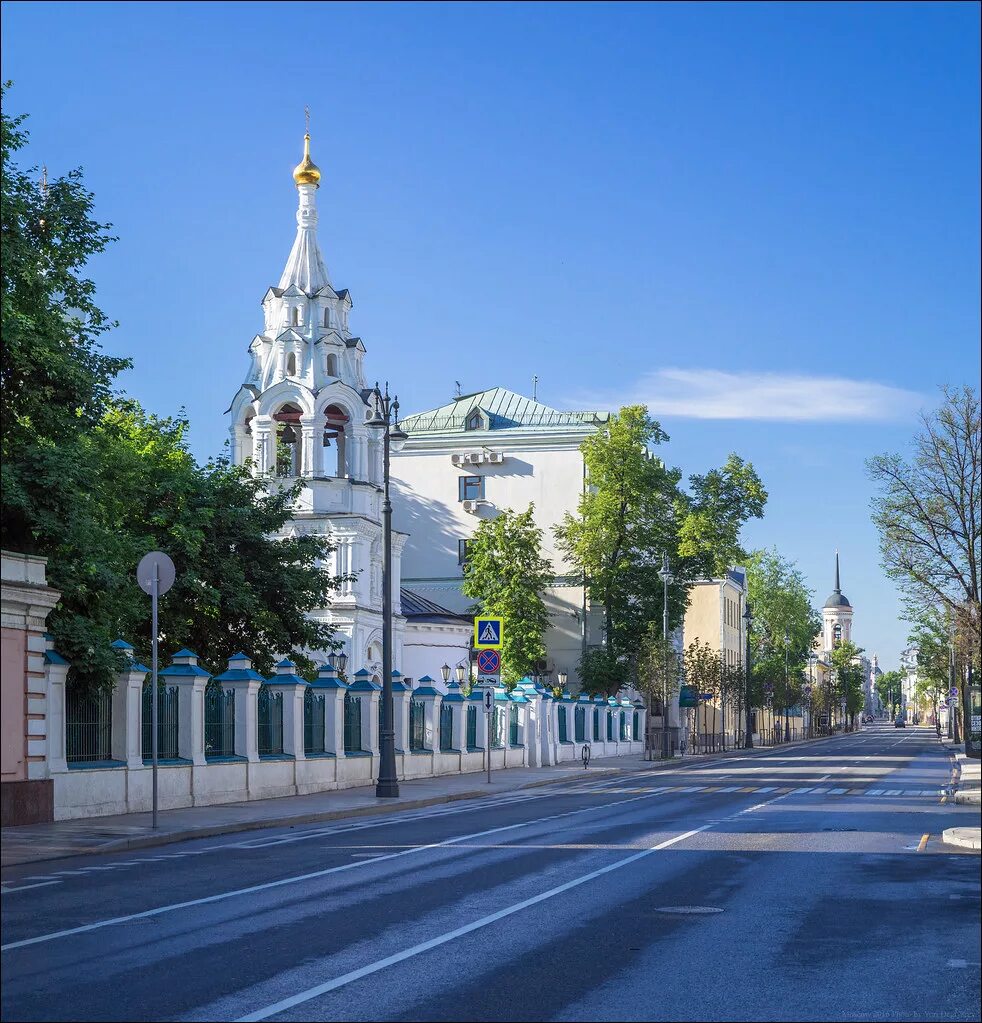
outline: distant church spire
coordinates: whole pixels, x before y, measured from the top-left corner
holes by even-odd
[[[839,553],[837,549],[835,551],[835,581],[834,592],[841,592],[839,558]]]
[[[294,169],[293,176],[298,189],[299,201],[297,216],[297,234],[279,283],[279,288],[285,290],[293,285],[309,295],[331,283],[318,243],[316,231],[318,220],[315,196],[321,177],[321,171],[313,162],[310,155],[310,135],[308,130],[304,137],[304,154],[301,163]],[[305,112],[309,130],[309,108]]]

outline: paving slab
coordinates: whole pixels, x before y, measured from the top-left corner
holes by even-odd
[[[982,827],[954,827],[943,830],[943,841],[947,844],[973,850],[982,850]]]

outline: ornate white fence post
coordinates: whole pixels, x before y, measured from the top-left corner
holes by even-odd
[[[277,663],[274,675],[265,681],[269,688],[282,692],[283,696],[283,753],[302,761],[305,757],[304,730],[304,698],[308,687],[306,681],[295,673],[296,665],[288,657]]]
[[[142,709],[143,689],[150,669],[135,661],[134,648],[122,639],[118,639],[111,644],[113,649],[122,651],[128,665],[118,674],[112,697],[111,740],[111,753],[113,760],[124,762],[130,768],[143,768],[142,733]]]
[[[258,744],[258,691],[264,681],[263,677],[253,669],[251,658],[240,652],[232,655],[228,660],[228,670],[215,678],[224,688],[235,692],[235,754],[252,763],[259,763]]]
[[[181,649],[171,658],[171,665],[158,673],[158,677],[166,679],[166,684],[178,687],[178,756],[197,766],[206,765],[204,731],[204,698],[205,688],[211,676],[199,666],[197,654],[187,649]]]

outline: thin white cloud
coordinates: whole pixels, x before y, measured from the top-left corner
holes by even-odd
[[[645,404],[653,415],[704,419],[757,420],[812,422],[855,421],[886,421],[904,418],[924,404],[924,398],[915,392],[870,381],[791,374],[678,369],[670,368],[644,374],[635,385],[615,395],[590,395],[585,402],[580,398],[571,403],[578,407],[613,408],[632,403]]]

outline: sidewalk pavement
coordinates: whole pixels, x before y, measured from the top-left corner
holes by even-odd
[[[966,756],[961,745],[956,745],[942,738],[942,747],[953,757],[952,778],[952,785],[955,789],[953,801],[957,803],[976,805],[982,805],[982,762]]]
[[[782,747],[768,747],[695,755],[667,760],[645,761],[636,754],[594,761],[587,770],[578,761],[548,767],[516,768],[494,771],[489,785],[483,773],[457,774],[400,782],[400,798],[378,800],[373,785],[294,796],[159,811],[157,831],[152,830],[152,815],[148,812],[84,818],[5,828],[0,837],[0,868],[87,854],[106,854],[243,831],[299,825],[349,817],[390,813],[448,802],[494,796],[550,784],[588,779],[642,769],[657,769],[751,753],[764,753]],[[789,742],[789,747],[822,739]]]

